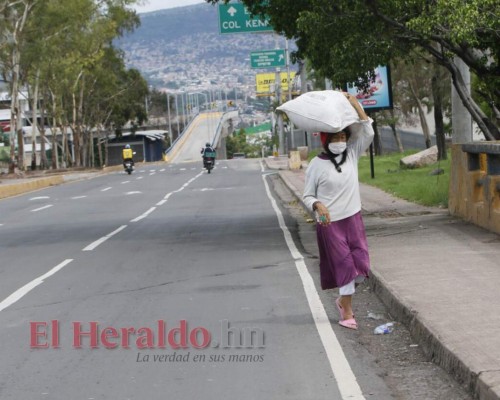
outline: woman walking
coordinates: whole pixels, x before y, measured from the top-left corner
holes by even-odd
[[[321,285],[323,290],[339,287],[340,296],[335,301],[340,314],[339,325],[352,329],[358,329],[352,307],[352,297],[356,286],[369,276],[370,264],[365,229],[361,214],[361,203],[358,178],[358,160],[373,140],[374,132],[371,125],[372,121],[365,113],[355,96],[343,93],[359,115],[360,122],[352,125],[337,133],[329,133],[321,132],[321,136],[324,152],[313,159],[307,168],[303,200],[309,209],[315,211],[317,218],[317,238],[320,256],[320,265]]]

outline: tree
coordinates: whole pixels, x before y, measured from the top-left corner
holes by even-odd
[[[96,121],[85,117],[93,113],[85,107],[94,102],[87,102],[87,97],[97,79],[93,74],[98,69],[107,49],[112,47],[113,39],[137,27],[140,21],[134,10],[127,9],[128,5],[136,3],[136,0],[0,0],[0,12],[1,16],[0,33],[5,40],[0,41],[0,71],[10,84],[12,111],[12,119],[18,123],[15,131],[19,132],[19,110],[17,98],[20,87],[28,85],[35,98],[32,102],[33,115],[32,119],[33,131],[36,135],[37,117],[37,106],[36,95],[41,88],[42,120],[46,109],[52,123],[53,166],[57,167],[58,146],[62,151],[64,161],[70,164],[76,160],[76,165],[84,165],[90,157],[87,150],[93,150],[92,138],[94,126],[86,125]],[[122,74],[119,80],[127,83],[115,87],[117,91],[131,95],[130,86],[138,82],[136,71],[126,72],[124,67],[118,71]],[[75,160],[69,150],[66,132],[71,128],[74,138]],[[139,119],[145,119],[145,113],[143,107],[127,114],[141,115]],[[63,143],[60,147],[56,138],[56,126],[63,134]],[[22,148],[19,150],[18,163],[22,166]],[[122,100],[130,105],[132,98],[125,96]],[[44,142],[42,138],[42,158],[44,155]],[[44,126],[40,130],[43,138]],[[144,88],[144,79],[140,84]]]
[[[367,85],[377,65],[385,65],[397,58],[405,59],[410,52],[417,47],[421,48],[437,62],[448,70],[458,94],[474,120],[488,140],[500,139],[500,131],[494,119],[489,118],[468,92],[454,58],[461,58],[482,83],[490,109],[496,112],[500,99],[500,42],[499,38],[500,20],[500,3],[496,0],[449,0],[445,1],[417,0],[336,0],[295,1],[279,0],[243,0],[244,4],[255,14],[268,14],[274,30],[296,40],[300,56],[310,60],[314,68],[337,83],[353,82],[360,76]],[[218,3],[218,0],[205,0],[210,3]]]
[[[15,138],[17,133],[18,139],[18,156],[17,163],[22,168],[24,163],[23,154],[22,115],[19,103],[20,73],[20,62],[24,40],[23,36],[27,21],[35,6],[42,1],[32,0],[18,0],[16,1],[4,0],[0,3],[0,12],[2,24],[0,26],[0,32],[1,36],[0,45],[0,54],[2,66],[2,75],[8,78],[11,96],[11,122],[10,120],[11,143],[9,173],[14,172],[15,160]]]

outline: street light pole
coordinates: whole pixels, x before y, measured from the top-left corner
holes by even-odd
[[[178,107],[177,92],[175,95],[175,103],[177,118],[177,125],[178,133],[177,137],[181,136],[180,135],[180,129],[179,118]]]
[[[172,145],[173,141],[172,129],[171,122],[171,115],[170,106],[169,95],[167,91],[167,104],[168,118],[169,134],[170,146]]]
[[[183,129],[184,130],[186,124],[185,119],[185,112],[186,114],[185,107],[184,96],[185,92],[181,92],[181,97],[182,111]]]

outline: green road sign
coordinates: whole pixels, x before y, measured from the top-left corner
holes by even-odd
[[[251,64],[251,68],[263,68],[278,67],[282,67],[286,66],[285,50],[279,49],[274,50],[269,50],[256,52],[252,52],[250,56]]]
[[[249,12],[243,4],[237,3],[230,3],[228,4],[219,4],[219,29],[221,34],[241,33],[260,32],[272,32],[273,30],[268,18],[264,19],[257,17],[252,18]]]

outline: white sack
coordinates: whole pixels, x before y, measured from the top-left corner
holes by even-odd
[[[358,114],[342,92],[329,90],[323,91],[314,91],[305,93],[296,98],[285,103],[278,107],[277,110],[284,112],[297,128],[310,132],[338,132],[350,125],[359,121]]]

